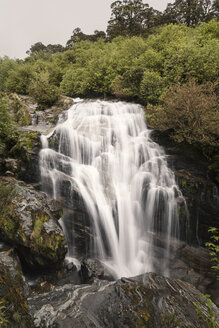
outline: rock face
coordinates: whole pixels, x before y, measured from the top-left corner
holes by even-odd
[[[43,133],[47,133],[54,127],[57,122],[60,113],[65,114],[66,110],[73,104],[73,99],[68,97],[61,96],[58,102],[53,106],[43,111],[37,110],[37,106],[30,97],[13,94],[9,100],[9,107],[12,113],[14,112],[14,107],[25,108],[25,115],[27,115],[28,119],[20,120],[16,118],[16,114],[12,114],[19,126],[17,131],[8,145],[8,149],[0,159],[0,173],[15,177],[28,183],[38,183],[40,179],[39,164],[39,154],[41,147],[40,135]],[[13,104],[15,100],[16,104]]]
[[[0,298],[1,302],[0,315],[0,326],[3,328],[28,328],[32,327],[32,321],[29,315],[29,311],[28,307],[27,298],[28,288],[25,282],[25,280],[22,274],[20,264],[18,259],[12,250],[0,252]]]
[[[170,328],[184,328],[188,327],[195,328],[200,324],[202,328],[209,327],[208,324],[213,317],[215,323],[219,323],[219,312],[216,306],[210,303],[209,305],[203,300],[199,291],[189,284],[178,280],[172,280],[157,275],[153,273],[149,273],[130,279],[122,279],[116,282],[112,282],[96,280],[92,285],[85,285],[75,286],[68,284],[61,287],[57,287],[53,290],[43,295],[35,295],[29,298],[30,312],[36,327],[63,327],[67,328],[98,327],[120,328],[127,327]]]
[[[60,209],[54,201],[49,201],[45,194],[37,191],[32,187],[12,179],[3,179],[0,188],[1,197],[0,230],[0,239],[16,247],[18,253],[22,261],[25,264],[32,268],[37,268],[38,270],[49,267],[56,268],[60,266],[64,259],[66,251],[66,242],[61,228],[59,225],[58,220],[62,213]]]
[[[96,278],[103,280],[113,280],[102,263],[98,260],[92,259],[86,259],[82,261],[81,266],[81,272],[82,282],[85,283],[89,283],[93,282]]]
[[[40,133],[31,131],[20,131],[18,137],[19,139],[15,146],[11,149],[9,154],[12,158],[8,158],[5,160],[6,164],[6,169],[13,173],[15,177],[24,181],[28,183],[35,183],[39,182],[40,178],[39,163],[39,153],[41,148]]]
[[[187,215],[182,208],[180,212],[181,228],[181,237],[191,244],[196,245],[204,245],[209,239],[208,228],[212,226],[219,228],[219,218],[218,214],[219,204],[219,193],[218,186],[209,176],[209,171],[206,161],[195,148],[190,145],[177,144],[172,141],[167,132],[153,131],[152,136],[153,140],[157,142],[164,147],[169,165],[175,174],[177,182],[187,202],[189,216],[189,220],[187,219]]]

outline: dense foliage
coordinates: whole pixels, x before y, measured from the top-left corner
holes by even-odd
[[[13,135],[15,131],[15,129],[12,117],[11,116],[9,113],[9,109],[7,103],[0,93],[0,158],[5,153],[8,146],[8,143],[10,139]]]
[[[171,129],[173,138],[178,142],[184,142],[197,145],[208,159],[212,160],[211,169],[219,172],[218,156],[215,154],[218,146],[218,122],[219,112],[217,99],[219,88],[218,84],[219,50],[219,24],[215,18],[219,14],[218,0],[176,0],[173,4],[169,4],[163,13],[157,11],[150,7],[141,0],[114,1],[111,6],[112,14],[107,29],[107,34],[101,31],[96,31],[91,35],[86,35],[77,27],[65,47],[58,45],[51,45],[46,46],[39,42],[31,46],[28,57],[23,60],[13,60],[6,57],[0,59],[0,91],[5,94],[14,93],[32,96],[42,109],[55,103],[61,93],[68,96],[97,97],[101,96],[114,97],[139,102],[146,106],[149,126],[160,130]],[[20,117],[18,122],[28,123],[28,113],[15,104],[13,110],[15,118]],[[1,109],[1,116],[9,115],[6,110]],[[1,102],[1,108],[6,107]]]

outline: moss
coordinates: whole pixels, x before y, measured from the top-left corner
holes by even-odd
[[[43,213],[39,211],[37,212],[35,212],[34,217],[35,215],[35,219],[33,232],[33,236],[37,243],[41,244],[41,234],[43,227],[44,223],[49,221],[49,216],[45,213]]]
[[[17,136],[17,141],[10,151],[10,154],[13,156],[17,157],[23,161],[29,161],[31,158],[29,152],[30,151],[35,147],[37,142],[38,134],[37,132],[19,132]]]
[[[35,220],[34,223],[34,227],[32,235],[32,241],[34,241],[33,246],[34,247],[36,252],[43,255],[46,254],[47,258],[50,258],[53,262],[59,260],[59,259],[64,257],[65,253],[65,241],[64,236],[59,235],[54,232],[47,233],[44,228],[44,224],[50,220],[50,219],[49,215],[44,212],[39,211],[34,213]]]
[[[11,110],[13,111],[15,119],[18,125],[22,126],[31,124],[31,119],[28,106],[22,101],[18,95],[14,94],[10,94],[7,98],[7,101]]]
[[[162,327],[165,328],[176,328],[183,327],[180,325],[180,321],[177,317],[175,313],[170,313],[169,312],[165,313],[162,317]]]
[[[1,328],[5,328],[8,327],[9,323],[8,318],[7,320],[7,316],[6,314],[7,308],[4,303],[3,300],[0,300],[0,326]]]
[[[187,185],[186,180],[187,179],[182,178],[181,181],[180,181],[182,186],[185,187]]]
[[[137,318],[136,325],[137,328],[146,327],[153,327],[151,326],[153,323],[154,311],[149,299],[150,299],[150,295],[147,295],[145,288],[140,285],[140,284],[136,283],[133,285],[122,285],[122,288],[125,294],[131,301],[134,313],[137,314]]]
[[[14,210],[14,205],[12,201],[13,198],[16,194],[12,187],[4,184],[0,183],[0,203],[1,207],[0,218],[0,224],[1,232],[5,238],[12,240],[14,239],[19,226],[19,224],[18,220],[15,215]]]
[[[138,320],[137,325],[137,327],[147,327],[147,322],[148,322],[150,318],[150,314],[148,313],[143,312],[139,315],[142,317]]]
[[[27,328],[32,327],[31,320],[28,313],[28,305],[23,289],[23,281],[22,277],[18,271],[16,275],[12,277],[8,268],[3,266],[0,269],[0,283],[1,291],[3,290],[2,298],[1,299],[2,303],[5,308],[5,320],[10,323],[10,326],[14,327],[18,327],[23,326],[23,322]]]

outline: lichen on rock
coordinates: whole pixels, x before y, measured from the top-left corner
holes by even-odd
[[[1,305],[4,310],[2,314],[3,315],[3,319],[1,323],[1,328],[18,328],[22,327],[25,328],[29,328],[33,327],[31,319],[29,315],[29,307],[27,302],[28,288],[24,278],[22,274],[19,260],[12,250],[0,252],[0,293]]]
[[[58,221],[60,217],[60,208],[55,209],[50,206],[50,203],[45,194],[35,190],[32,186],[27,185],[10,178],[6,178],[1,180],[0,189],[1,197],[0,230],[0,235],[1,239],[17,248],[18,253],[23,261],[30,267],[45,268],[52,265],[54,269],[60,267],[66,252],[66,243],[64,235]]]

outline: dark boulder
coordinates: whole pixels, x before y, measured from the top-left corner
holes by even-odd
[[[197,328],[199,324],[202,328],[207,328],[210,321],[213,320],[215,324],[219,322],[219,311],[214,304],[203,299],[199,291],[189,284],[178,280],[171,280],[155,274],[149,273],[130,279],[123,278],[115,282],[95,280],[92,285],[86,285],[74,286],[70,284],[59,287],[43,295],[35,295],[29,298],[30,312],[36,327],[63,327],[68,328],[97,327],[122,328],[126,327],[171,328],[177,327],[182,328]]]
[[[105,267],[99,260],[95,259],[84,259],[81,264],[81,272],[82,282],[85,283],[91,283],[96,279],[109,280],[113,280],[113,279],[107,271]]]
[[[45,268],[52,268],[54,270],[62,265],[66,251],[66,243],[63,232],[58,222],[62,214],[62,210],[58,206],[55,201],[49,201],[45,194],[37,191],[33,187],[10,178],[1,179],[0,190],[1,197],[0,201],[1,205],[0,222],[0,239],[15,247],[23,263],[32,268],[40,269]]]

